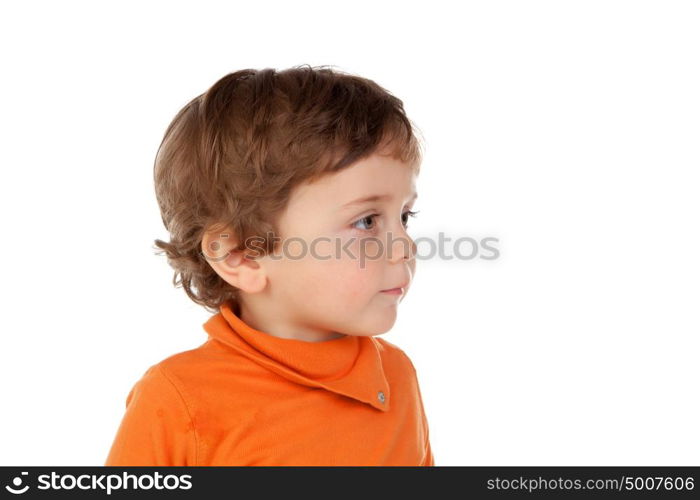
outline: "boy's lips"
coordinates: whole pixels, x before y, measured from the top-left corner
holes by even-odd
[[[382,293],[397,294],[403,294],[408,285],[407,283],[397,287],[389,289],[383,290],[381,290]]]

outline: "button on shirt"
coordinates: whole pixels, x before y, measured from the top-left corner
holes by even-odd
[[[257,330],[243,322],[226,303],[203,326],[209,339],[197,348],[175,354],[150,367],[132,387],[126,399],[126,409],[105,464],[122,466],[137,465],[169,466],[188,465],[434,465],[426,417],[414,366],[406,354],[394,344],[378,337],[347,336],[319,342],[280,338]]]

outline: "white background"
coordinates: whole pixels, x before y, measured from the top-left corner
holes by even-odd
[[[153,160],[166,126],[182,106],[227,73],[244,68],[283,68],[299,64],[328,65],[372,79],[398,96],[427,141],[412,235],[499,237],[500,259],[460,261],[421,260],[395,327],[383,337],[407,351],[418,370],[437,465],[700,465],[699,339],[700,329],[700,175],[700,9],[695,1],[585,1],[403,2],[24,2],[0,7],[1,93],[2,302],[0,360],[3,407],[0,417],[0,464],[5,465],[102,465],[123,415],[127,393],[149,365],[207,340],[202,325],[210,314],[172,286],[172,269],[151,247],[155,238],[166,239],[153,189]]]

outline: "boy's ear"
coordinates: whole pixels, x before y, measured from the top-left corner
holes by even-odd
[[[256,293],[262,291],[268,283],[264,268],[260,263],[253,259],[254,251],[243,249],[237,249],[237,243],[231,231],[227,229],[205,232],[202,241],[202,255],[216,273],[229,284],[247,293]]]

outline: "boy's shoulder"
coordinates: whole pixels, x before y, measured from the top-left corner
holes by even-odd
[[[231,366],[231,355],[220,351],[209,340],[196,347],[170,354],[150,364],[143,373],[140,382],[155,386],[159,384],[171,386],[183,393],[190,392],[186,389],[194,384],[204,383],[213,377],[212,370],[220,369],[224,366]]]
[[[193,348],[173,353],[159,360],[155,365],[172,372],[177,372],[194,366],[197,367],[210,362],[209,342],[206,342]]]

